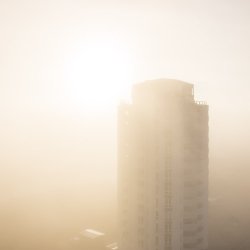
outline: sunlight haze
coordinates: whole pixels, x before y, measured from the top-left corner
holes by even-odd
[[[120,101],[129,99],[132,84],[146,80],[164,78],[181,80],[195,85],[195,98],[209,103],[209,139],[211,198],[219,202],[211,203],[216,209],[212,210],[213,219],[211,228],[214,250],[224,247],[235,246],[242,241],[249,249],[250,243],[247,234],[250,223],[249,218],[250,202],[246,192],[250,187],[249,183],[250,113],[250,69],[250,1],[222,0],[168,0],[133,0],[95,0],[91,1],[67,0],[21,0],[0,0],[0,109],[1,113],[0,148],[1,208],[0,249],[26,250],[31,249],[58,249],[84,227],[111,232],[115,235],[115,229],[117,129],[117,107]],[[217,223],[217,218],[225,218],[225,226]],[[230,218],[236,218],[237,223],[232,226]],[[242,193],[245,206],[239,205]],[[237,232],[237,224],[241,230]],[[232,239],[229,243],[226,239]]]

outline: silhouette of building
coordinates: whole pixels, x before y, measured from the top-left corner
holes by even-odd
[[[118,163],[119,237],[118,246],[120,250],[204,250],[208,249],[207,235],[208,179],[208,106],[203,102],[194,101],[193,85],[185,82],[174,80],[160,79],[148,81],[134,85],[132,93],[132,104],[120,104],[118,115]]]

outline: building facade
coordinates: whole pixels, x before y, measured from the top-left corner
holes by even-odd
[[[118,197],[119,237],[118,248],[124,250],[208,250],[207,240],[208,198],[208,106],[203,102],[194,101],[193,85],[182,81],[163,79],[148,81],[134,85],[132,93],[132,104],[120,104],[118,114]]]

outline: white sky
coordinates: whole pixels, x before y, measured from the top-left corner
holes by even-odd
[[[109,35],[128,50],[134,59],[133,68],[134,73],[132,78],[134,82],[152,78],[175,78],[194,83],[197,97],[208,102],[210,106],[210,150],[213,158],[222,152],[236,152],[246,157],[249,146],[250,138],[249,128],[250,124],[250,75],[249,71],[250,59],[250,5],[250,1],[214,0],[199,1],[192,0],[152,1],[88,1],[60,0],[38,1],[0,0],[0,94],[2,134],[1,147],[7,152],[6,157],[13,151],[13,156],[17,155],[23,145],[17,143],[16,133],[19,138],[32,136],[31,146],[41,142],[40,138],[32,144],[33,137],[25,124],[26,118],[32,120],[29,126],[39,127],[44,122],[52,134],[57,128],[51,129],[48,121],[60,121],[66,112],[76,124],[80,124],[89,119],[88,114],[79,115],[75,110],[79,109],[68,96],[67,87],[72,83],[65,76],[65,66],[72,56],[89,38],[102,34]],[[114,142],[114,124],[113,109],[109,114],[103,115],[107,121],[110,116],[110,124],[105,127],[106,135],[111,137]],[[80,133],[80,137],[84,138],[86,132],[82,131],[79,125],[68,126],[68,130],[63,130],[64,122],[61,129],[67,138],[67,133],[78,126],[75,133]],[[114,160],[110,160],[115,149],[115,143],[111,144],[111,149],[106,153],[111,157],[104,163],[115,168]],[[28,158],[30,147],[26,144],[24,148]],[[74,154],[80,158],[81,152]],[[27,113],[34,112],[36,116]],[[103,128],[97,126],[98,131]],[[71,148],[77,147],[74,143]],[[38,128],[36,134],[40,133]],[[104,144],[109,141],[105,139]]]

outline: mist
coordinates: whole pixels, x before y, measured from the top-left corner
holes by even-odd
[[[208,102],[210,108],[209,119],[210,182],[209,207],[209,250],[249,249],[250,211],[249,184],[250,110],[249,100],[250,30],[249,3],[245,1],[159,1],[72,1],[29,1],[1,0],[0,5],[0,109],[1,113],[0,148],[0,181],[1,185],[0,206],[0,249],[38,249],[69,249],[73,238],[86,228],[94,228],[107,234],[111,242],[116,240],[116,111],[117,107],[114,103],[103,110],[85,109],[84,104],[78,101],[68,91],[73,85],[82,96],[82,100],[87,98],[87,82],[75,82],[74,77],[66,75],[68,63],[85,43],[86,39],[101,34],[110,35],[119,43],[126,44],[128,53],[134,58],[133,67],[132,82],[127,83],[129,89],[133,82],[162,77],[173,78],[192,82],[195,86],[197,98]],[[78,78],[84,75],[84,70],[79,67]],[[107,85],[107,91],[112,90],[112,86]]]

